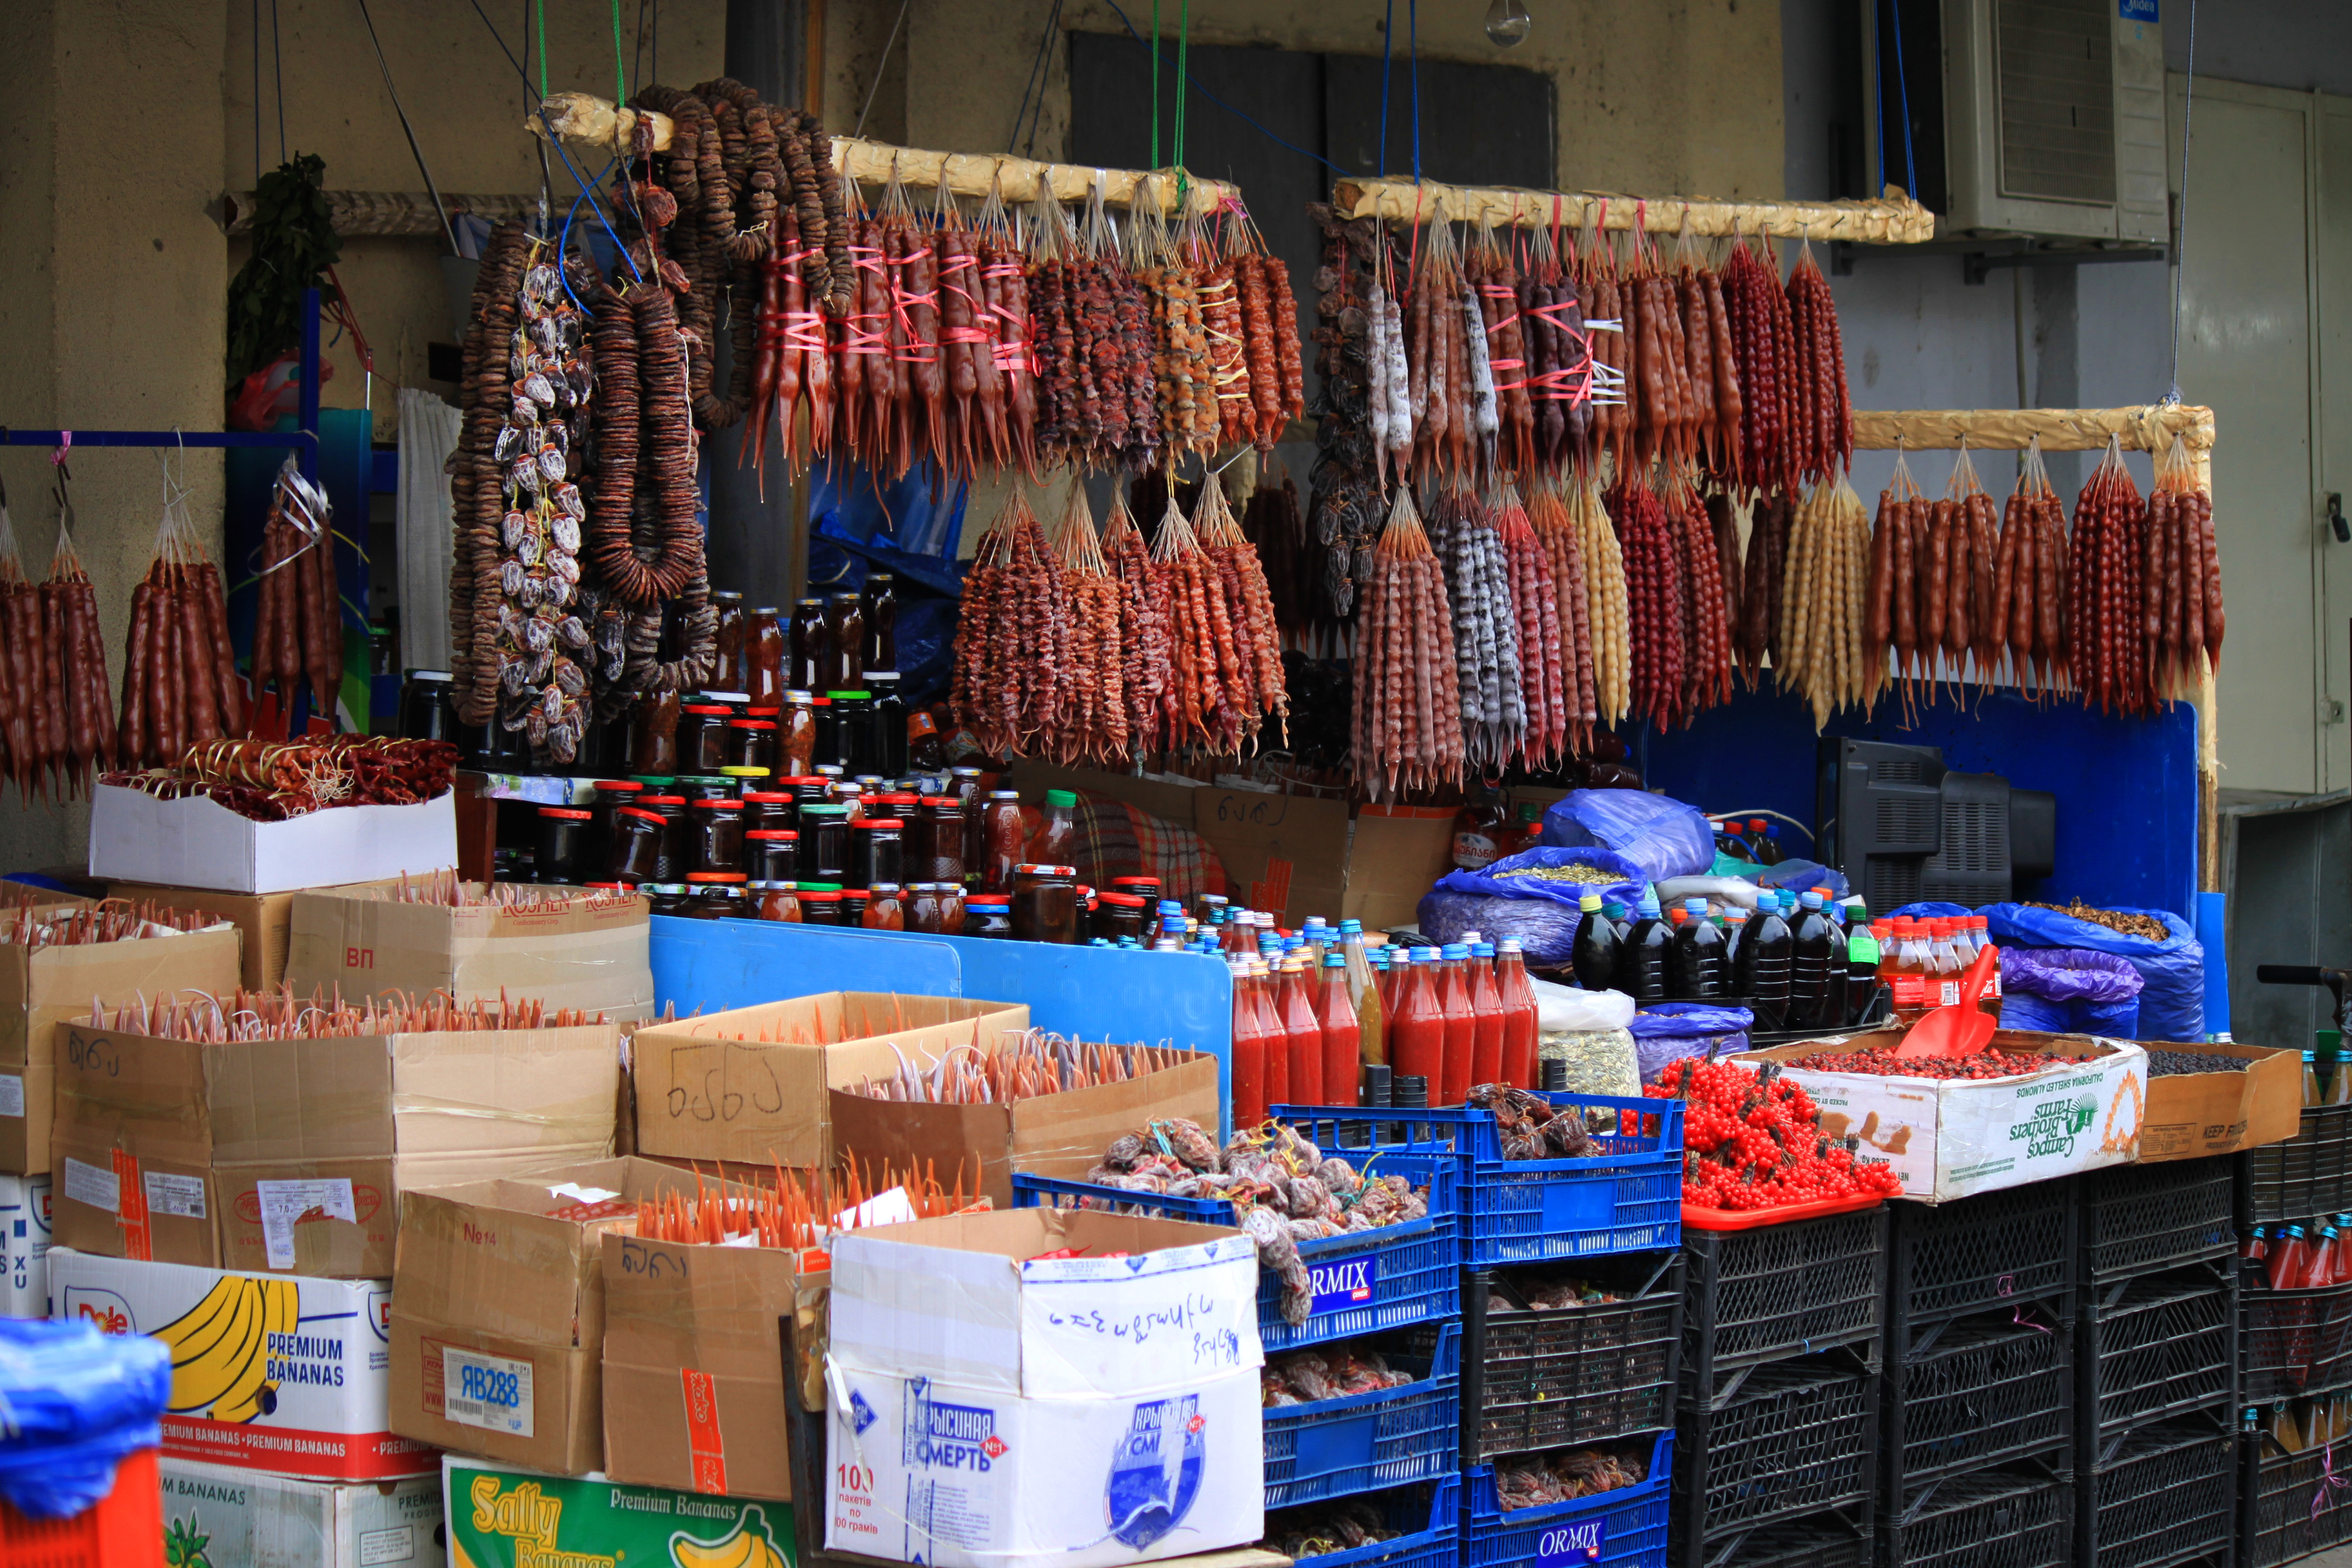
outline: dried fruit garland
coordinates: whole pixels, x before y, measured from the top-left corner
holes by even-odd
[[[228,638],[224,589],[217,567],[205,556],[186,510],[184,490],[167,502],[150,568],[133,592],[120,708],[105,758],[110,766],[159,766],[176,763],[189,748],[246,734],[247,724],[246,692]],[[279,527],[290,488],[301,483],[290,468],[281,472],[268,528]],[[275,596],[264,580],[264,612],[271,612]],[[269,647],[257,631],[257,647]]]
[[[112,716],[104,647],[98,629],[94,590],[73,544],[61,479],[59,535],[47,579],[36,586],[24,573],[5,506],[0,506],[0,638],[5,638],[5,658],[0,665],[0,736],[6,742],[1,761],[27,804],[37,793],[58,800],[87,794],[92,778],[116,763],[119,741]],[[212,652],[208,637],[186,648],[210,681]],[[189,601],[199,632],[205,629],[200,605]]]
[[[1355,774],[1369,795],[1381,798],[1461,783],[1466,767],[1453,621],[1442,571],[1408,488],[1400,486],[1375,553],[1375,572],[1365,588],[1354,634],[1351,746]]]

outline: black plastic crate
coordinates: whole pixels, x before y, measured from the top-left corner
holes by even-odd
[[[2123,1428],[2192,1413],[2226,1425],[2236,1401],[2236,1291],[2233,1260],[2102,1285],[2086,1294],[2078,1325],[2079,1426],[2085,1443],[2100,1447]]]
[[[1580,1264],[1468,1272],[1464,1280],[1463,1461],[1469,1466],[1500,1455],[1601,1440],[1673,1426],[1684,1299],[1680,1252],[1598,1258]],[[1528,1309],[1526,1290],[1538,1280],[1566,1278],[1594,1283],[1622,1298],[1620,1301],[1544,1310]]]
[[[2352,1479],[2336,1475],[2326,1444],[2288,1453],[2265,1434],[2243,1438],[2240,1489],[2242,1529],[2237,1568],[2275,1568],[2352,1540]]]
[[[1887,1328],[1897,1351],[1925,1325],[2025,1301],[2059,1300],[2069,1294],[2074,1279],[2075,1201],[2071,1183],[2057,1180],[2006,1189],[1933,1205],[1898,1200],[1890,1204]]]
[[[1681,1377],[1684,1401],[1716,1405],[1734,1395],[1745,1373],[1761,1363],[1848,1346],[1865,1370],[1875,1370],[1885,1303],[1887,1211],[1884,1207],[1726,1232],[1683,1231],[1685,1303]]]
[[[2076,1391],[2073,1375],[2072,1325],[2037,1304],[2010,1312],[1930,1327],[1899,1362],[1891,1359],[1885,1371],[1881,1435],[1888,1471],[1885,1483],[1891,1506],[1918,1494],[1921,1484],[1937,1477],[2032,1455],[2053,1454],[2068,1458]]]
[[[2115,1166],[2079,1177],[2080,1281],[2086,1284],[2229,1256],[2235,1251],[2233,1157],[2226,1155],[2201,1159]]]
[[[2252,1223],[2300,1222],[2315,1215],[2352,1209],[2352,1104],[2303,1108],[2298,1136],[2284,1142],[2260,1146],[2247,1153],[2249,1211]]]
[[[1769,1363],[1748,1374],[1736,1396],[1711,1410],[1685,1405],[1678,1413],[1673,1518],[1678,1562],[1700,1563],[1709,1542],[1780,1521],[1846,1510],[1856,1521],[1867,1517],[1875,1468],[1878,1379],[1874,1373],[1854,1373],[1843,1359],[1832,1355]]]
[[[1880,1568],[2068,1568],[2073,1557],[2074,1488],[2069,1479],[2032,1465],[2011,1465],[1952,1474],[1906,1489],[1904,1507],[1882,1511],[1874,1526]]]
[[[1709,1541],[1706,1568],[1870,1568],[1875,1555],[1871,1528],[1867,1521],[1847,1521],[1833,1513],[1812,1519],[1792,1521]]]
[[[2229,1568],[2236,1532],[2234,1513],[2236,1436],[2188,1425],[2168,1423],[2134,1429],[2101,1447],[2095,1464],[2078,1474],[2076,1565],[2080,1568],[2166,1568],[2190,1563]]]
[[[2338,1392],[2352,1387],[2352,1282],[2305,1290],[2273,1290],[2242,1281],[2240,1288],[2240,1403],[2253,1405]]]

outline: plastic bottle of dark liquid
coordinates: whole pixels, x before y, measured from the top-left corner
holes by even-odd
[[[1785,1028],[1790,984],[1791,929],[1778,907],[1780,894],[1768,889],[1759,894],[1756,912],[1750,919],[1733,956],[1732,995],[1755,999],[1760,1027]]]
[[[1831,941],[1822,1021],[1825,1026],[1843,1026],[1850,1020],[1849,1001],[1851,991],[1849,942],[1843,905],[1824,889],[1815,889],[1824,897],[1823,911],[1831,922]]]
[[[1874,995],[1878,984],[1878,968],[1882,955],[1865,903],[1856,902],[1848,906],[1847,947],[1847,1022],[1859,1023]]]
[[[1800,897],[1800,910],[1792,931],[1788,1020],[1790,1028],[1816,1028],[1834,1026],[1843,1018],[1843,987],[1839,1003],[1833,1006],[1828,1004],[1832,926],[1818,891],[1809,889]]]
[[[1662,918],[1654,893],[1644,892],[1636,910],[1636,916],[1619,952],[1613,988],[1633,997],[1636,1004],[1645,1005],[1666,998],[1666,960],[1673,938],[1672,927]]]
[[[1580,920],[1573,940],[1571,966],[1580,985],[1588,990],[1609,989],[1613,984],[1621,942],[1616,924],[1608,917],[1598,895],[1589,893],[1580,898]]]
[[[1679,1001],[1712,1000],[1722,995],[1726,973],[1726,941],[1724,932],[1707,918],[1705,898],[1695,898],[1685,901],[1688,918],[1677,927],[1668,961],[1669,997]]]

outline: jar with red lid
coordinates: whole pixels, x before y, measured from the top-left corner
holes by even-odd
[[[877,881],[898,885],[903,868],[903,820],[890,817],[866,817],[851,822],[852,845],[851,871],[846,885],[853,888],[870,886]]]
[[[677,770],[686,774],[716,775],[730,760],[727,753],[726,726],[730,711],[721,704],[688,703],[681,706],[677,730]]]
[[[842,924],[842,892],[836,888],[802,883],[798,891],[803,923],[813,925],[835,926]]]
[[[989,939],[1008,939],[1014,935],[1009,911],[1010,896],[999,894],[972,894],[967,900],[963,934],[968,937]]]
[[[912,882],[905,885],[905,930],[911,933],[938,934],[942,931],[940,897],[938,884],[931,882]]]
[[[792,829],[746,827],[743,834],[746,874],[754,881],[795,880],[798,875],[797,832]]]
[[[845,927],[862,927],[864,914],[867,905],[868,894],[867,889],[845,886],[841,890],[842,905],[842,924]]]
[[[679,721],[681,702],[677,692],[645,693],[632,708],[630,715],[630,769],[632,773],[667,775],[679,771],[676,731]]]
[[[864,929],[904,931],[907,926],[900,886],[893,882],[876,882],[867,890],[867,902],[860,922]]]
[[[695,869],[707,873],[743,874],[743,831],[740,802],[728,799],[706,799],[691,803]]]
[[[750,898],[756,905],[756,919],[802,924],[803,917],[795,884],[788,879],[761,880],[755,879],[749,883]]]
[[[812,698],[814,731],[812,768],[826,765],[846,772],[849,760],[843,746],[838,716],[830,697],[819,695]]]
[[[1027,837],[1017,791],[1002,790],[989,792],[982,814],[983,858],[981,863],[981,891],[1011,892],[1016,868],[1024,861]]]
[[[1155,876],[1138,875],[1113,878],[1110,883],[1110,889],[1117,892],[1134,895],[1143,900],[1146,911],[1156,913],[1158,905],[1162,897],[1162,880]]]
[[[633,885],[657,880],[665,827],[664,819],[654,811],[639,806],[630,806],[615,811],[604,868],[607,878]]]
[[[600,780],[591,784],[592,797],[589,807],[592,813],[591,849],[592,864],[601,864],[611,840],[613,815],[619,809],[634,805],[646,788],[642,782],[631,780]]]
[[[747,790],[741,797],[744,808],[744,824],[747,832],[766,829],[788,829],[796,826],[797,816],[793,795],[786,788],[772,787],[755,791]],[[789,784],[791,781],[772,781],[771,784]]]
[[[589,855],[593,813],[586,809],[547,806],[539,808],[534,861],[536,881],[551,884],[579,885],[590,872]]]
[[[1009,910],[1014,939],[1069,945],[1076,941],[1076,889],[1075,867],[1024,862],[1015,868]]]
[[[688,874],[686,879],[689,894],[687,904],[680,912],[693,919],[710,920],[745,916],[748,912],[745,891],[747,879],[740,872],[697,871]]]
[[[1093,933],[1116,944],[1121,938],[1132,938],[1140,942],[1143,937],[1147,906],[1145,898],[1134,893],[1113,891],[1098,895],[1099,909]]]
[[[724,766],[741,768],[772,766],[761,754],[761,731],[764,727],[769,740],[768,751],[773,751],[773,721],[745,717],[730,719],[725,721],[722,742],[725,756]]]
[[[914,874],[935,881],[962,883],[964,875],[965,821],[961,800],[952,793],[919,798],[908,830],[909,848],[908,858]]]
[[[639,808],[654,812],[663,821],[664,830],[658,864],[653,880],[663,883],[680,883],[691,865],[686,798],[678,795],[647,795],[640,796]]]
[[[763,769],[772,777],[784,763],[781,738],[781,710],[774,708],[747,710],[746,718],[751,726],[751,763]]]

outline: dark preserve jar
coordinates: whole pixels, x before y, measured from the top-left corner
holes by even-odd
[[[860,819],[852,826],[854,868],[850,886],[870,886],[877,882],[898,885],[903,872],[903,820],[895,817],[870,816]]]
[[[740,872],[731,873],[698,871],[689,873],[687,879],[689,894],[687,905],[682,912],[694,919],[715,920],[745,914],[744,887],[745,879]]]
[[[705,799],[692,804],[698,871],[740,874],[744,871],[743,833],[740,802],[723,799]]]
[[[647,897],[650,914],[676,916],[682,914],[688,892],[685,883],[646,883],[641,889]]]
[[[870,572],[860,593],[864,628],[862,664],[866,670],[896,670],[898,665],[895,626],[898,604],[893,574]]]
[[[803,923],[812,925],[838,926],[842,923],[842,894],[837,888],[813,888],[803,882],[799,893]]]
[[[781,704],[786,688],[787,638],[775,606],[752,607],[746,619],[744,631],[745,675],[742,683],[753,709],[775,708]]]
[[[640,808],[655,812],[665,825],[659,857],[653,880],[662,883],[679,883],[691,868],[688,834],[687,802],[683,796],[668,795],[641,796]]]
[[[835,709],[831,699],[825,696],[818,696],[812,699],[813,740],[812,744],[813,767],[829,766],[848,772],[846,754]]]
[[[801,808],[797,858],[801,882],[818,881],[842,884],[849,876],[851,843],[846,807],[837,804],[805,805]]]
[[[908,770],[908,751],[906,706],[899,691],[899,675],[895,669],[869,669],[866,677],[871,699],[869,754],[877,769],[896,779]]]
[[[868,895],[867,889],[845,886],[841,890],[842,907],[842,924],[845,927],[862,927],[864,914],[867,906]]]
[[[750,884],[750,896],[756,905],[756,918],[765,921],[801,923],[803,917],[794,883],[788,879],[761,880],[755,879]]]
[[[1134,894],[1111,892],[1098,895],[1099,907],[1091,934],[1117,942],[1123,937],[1142,941],[1145,927],[1146,900]]]
[[[613,836],[613,817],[618,810],[634,805],[646,789],[642,783],[631,780],[599,780],[592,785],[591,864],[601,867]]]
[[[1065,866],[1026,863],[1016,868],[1009,908],[1014,939],[1062,944],[1076,941],[1076,891],[1074,868]]]
[[[747,832],[764,829],[790,829],[796,826],[797,816],[793,795],[787,790],[769,788],[758,790],[747,790],[741,797],[744,805],[744,822]],[[768,781],[772,785],[778,781]]]
[[[633,773],[674,774],[679,768],[676,732],[679,719],[681,703],[677,692],[646,693],[633,707],[630,719],[630,770]]]
[[[931,882],[915,882],[905,885],[905,930],[913,933],[936,934],[942,932],[940,896],[938,884]]]
[[[754,881],[788,881],[798,879],[797,833],[792,829],[747,828],[743,834],[746,873]]]
[[[789,634],[789,659],[786,682],[787,689],[818,689],[828,683],[824,674],[830,643],[822,598],[808,597],[796,601]]]
[[[715,634],[716,669],[713,679],[716,685],[733,690],[748,690],[750,681],[745,658],[745,616],[742,595],[739,591],[712,591],[709,596],[718,615]]]
[[[877,775],[877,760],[872,753],[872,702],[870,693],[863,689],[836,690],[826,692],[831,706],[838,759],[852,775]]]
[[[866,930],[903,931],[907,928],[900,885],[890,882],[876,882],[867,890],[867,902],[860,922]]]
[[[981,891],[1009,893],[1013,889],[1015,868],[1023,862],[1026,850],[1026,835],[1017,791],[1003,790],[989,792],[982,815],[982,859],[979,862]]]
[[[963,935],[975,938],[1009,939],[1013,934],[1009,897],[1004,895],[974,894],[967,900]]]
[[[593,814],[586,809],[548,806],[539,808],[534,861],[536,880],[541,883],[576,885],[584,881],[591,871],[589,852]]]
[[[632,884],[653,882],[659,868],[661,847],[665,830],[664,819],[651,810],[633,806],[622,808],[614,814],[614,826],[608,839],[604,870],[608,879]]]
[[[921,798],[909,832],[912,874],[932,881],[962,883],[964,873],[965,820],[961,799],[950,794]]]

